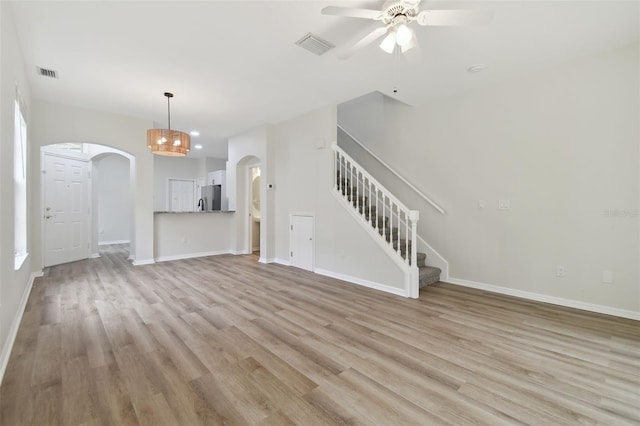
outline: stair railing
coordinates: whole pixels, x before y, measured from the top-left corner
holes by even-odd
[[[381,158],[373,152],[365,145],[347,131],[342,126],[338,125],[338,130],[344,133],[349,138],[375,159],[379,163],[411,189],[428,203],[436,210],[442,214],[445,214],[445,210],[399,173]]]
[[[417,244],[417,222],[419,218],[419,211],[411,210],[402,203],[335,143],[333,147],[334,157],[334,176],[333,187],[353,208],[363,221],[371,226],[377,232],[381,242],[393,250],[405,265],[410,275],[408,293],[409,297],[417,297],[418,287]]]

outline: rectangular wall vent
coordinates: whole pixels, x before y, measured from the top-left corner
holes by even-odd
[[[58,79],[58,73],[57,71],[44,68],[40,67],[37,67],[38,76],[39,75],[45,77]]]
[[[325,53],[329,50],[335,47],[335,46],[328,42],[310,33],[308,33],[295,43],[297,45],[317,55],[321,55]]]

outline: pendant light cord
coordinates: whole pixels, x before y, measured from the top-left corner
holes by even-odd
[[[172,129],[171,128],[170,121],[170,98],[171,97],[167,96],[168,108],[168,130]]]
[[[168,112],[168,130],[171,130],[170,119],[170,100],[173,96],[173,94],[169,92],[165,92],[164,94],[167,98]]]

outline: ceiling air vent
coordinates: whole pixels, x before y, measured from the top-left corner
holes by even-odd
[[[58,73],[57,71],[44,68],[40,67],[37,67],[38,76],[39,75],[45,77],[58,79]]]
[[[297,45],[317,55],[321,55],[325,53],[329,50],[335,47],[335,46],[328,42],[310,33],[308,33],[295,43]]]

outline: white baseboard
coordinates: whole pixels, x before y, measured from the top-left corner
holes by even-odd
[[[272,258],[266,258],[260,257],[259,259],[259,263],[267,264],[272,263],[274,263],[275,260]]]
[[[447,282],[453,284],[487,291],[521,298],[536,301],[572,308],[610,315],[635,320],[640,320],[640,312],[627,310],[589,303],[531,292],[482,283],[450,277]]]
[[[0,354],[0,385],[2,382],[6,369],[17,334],[26,306],[35,278],[43,276],[42,271],[32,273],[25,288],[15,316],[11,324],[7,338]]]
[[[130,240],[115,240],[111,241],[102,241],[98,242],[99,247],[100,246],[104,245],[121,244],[129,244],[130,242]]]
[[[100,254],[98,253],[94,253],[90,254],[89,258],[100,258]]]
[[[404,289],[393,287],[383,284],[359,278],[346,275],[339,273],[322,269],[316,268],[314,272],[321,275],[342,280],[351,283],[400,296],[404,297],[408,297]]]
[[[289,260],[287,259],[274,258],[271,263],[275,263],[280,264],[286,266],[291,266],[291,264]]]
[[[156,263],[154,259],[150,259],[140,260],[133,259],[132,264],[135,266],[147,265]]]
[[[154,260],[157,262],[162,262],[176,260],[180,260],[194,258],[212,256],[227,254],[232,254],[231,250],[222,250],[218,251],[204,252],[183,254],[170,256],[165,256],[159,257]]]

